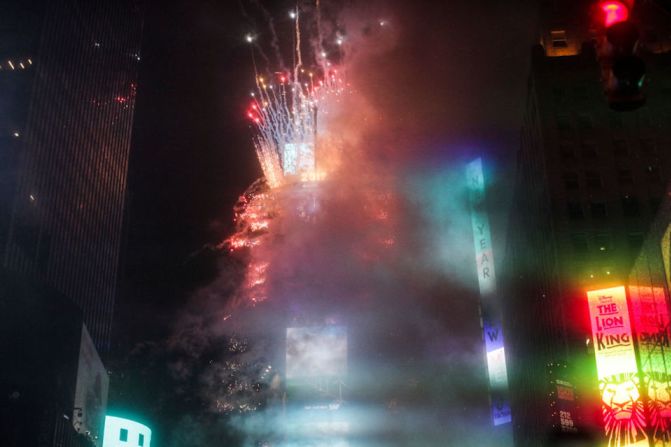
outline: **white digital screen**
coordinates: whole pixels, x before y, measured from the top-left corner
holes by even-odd
[[[346,328],[342,326],[322,326],[318,327],[287,328],[286,362],[286,379],[328,377],[342,377],[346,374],[347,366],[347,335]]]
[[[285,143],[283,147],[283,170],[285,175],[294,175],[306,172],[313,172],[315,168],[315,163],[314,144],[310,143]]]

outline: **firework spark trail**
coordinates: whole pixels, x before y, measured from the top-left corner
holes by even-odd
[[[287,221],[313,222],[319,203],[316,184],[337,169],[338,143],[330,134],[329,121],[335,116],[342,98],[350,89],[340,73],[326,58],[321,45],[321,23],[317,24],[319,36],[319,54],[310,59],[318,62],[314,70],[304,66],[305,60],[301,54],[301,30],[300,17],[296,8],[294,25],[296,62],[291,71],[284,69],[266,76],[255,71],[255,85],[247,115],[255,128],[254,145],[264,177],[252,184],[240,197],[234,208],[235,233],[216,246],[242,261],[244,268],[242,282],[227,304],[223,319],[228,327],[234,326],[239,318],[230,319],[243,313],[242,309],[259,306],[270,298],[273,268],[279,268],[272,253],[274,241]],[[267,395],[254,388],[260,383],[271,395],[277,387],[272,366],[259,355],[249,353],[247,343],[231,336],[229,343],[230,359],[212,366],[207,380],[215,385],[213,411],[227,413],[249,413],[258,411]],[[377,223],[374,241],[361,247],[361,252],[388,248],[394,243],[388,223],[389,201],[386,196],[375,195],[367,199],[361,211]],[[250,34],[247,39],[254,51],[259,44]],[[326,151],[320,152],[319,140],[328,148],[328,160],[324,160]],[[374,261],[379,255],[363,255],[365,261]],[[320,4],[317,0],[317,20],[320,21]]]
[[[302,70],[293,79],[290,74],[282,72],[276,73],[275,79],[257,76],[256,81],[257,89],[252,94],[252,101],[247,113],[248,118],[254,123],[258,131],[254,141],[256,151],[266,179],[271,189],[285,184],[285,174],[302,176],[311,179],[316,178],[315,149],[316,151],[317,123],[329,110],[329,101],[336,100],[345,90],[345,83],[339,76],[338,71],[334,69],[327,73],[324,78],[315,84],[315,72]]]
[[[257,0],[251,0],[251,3],[257,7],[262,13],[267,23],[271,38],[270,40],[270,44],[273,50],[277,64],[284,71],[286,70],[286,66],[283,58],[281,52],[279,44],[279,39],[276,32],[275,23],[273,17],[267,9]]]

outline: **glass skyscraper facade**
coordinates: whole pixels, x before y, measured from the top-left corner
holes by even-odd
[[[9,7],[0,20],[0,82],[3,92],[0,102],[0,154],[2,174],[0,182],[0,260],[5,268],[22,276],[42,281],[64,294],[81,308],[85,322],[98,349],[104,351],[109,348],[123,228],[127,173],[137,81],[142,23],[141,6],[133,0],[26,0]]]

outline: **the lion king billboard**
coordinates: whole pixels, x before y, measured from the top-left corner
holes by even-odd
[[[646,430],[646,420],[639,379],[634,340],[629,313],[625,286],[611,288],[587,291],[590,318],[601,400],[603,423],[609,447],[640,446],[649,446]]]

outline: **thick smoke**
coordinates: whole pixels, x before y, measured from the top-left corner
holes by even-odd
[[[464,151],[461,142],[473,139],[473,134],[462,130],[483,117],[469,108],[462,117],[456,102],[465,102],[463,75],[443,80],[439,76],[464,69],[458,48],[447,51],[428,34],[425,47],[405,42],[418,28],[401,4],[390,7],[381,2],[360,2],[336,11],[332,4],[322,5],[321,38],[306,43],[306,50],[326,49],[343,70],[351,89],[319,124],[320,149],[331,171],[326,180],[309,192],[299,187],[276,193],[270,226],[253,252],[233,255],[221,250],[218,278],[195,293],[166,345],[176,392],[195,395],[199,411],[183,417],[174,431],[172,445],[211,445],[213,433],[236,434],[239,445],[283,445],[291,417],[285,402],[285,329],[297,326],[342,325],[348,329],[348,373],[343,396],[347,429],[347,444],[325,439],[320,445],[402,446],[497,445],[490,437],[486,377],[480,330],[472,237],[464,187],[464,162],[478,151]],[[264,299],[251,303],[244,285],[250,258],[263,263],[265,270]],[[179,441],[187,431],[198,434],[200,440]],[[281,59],[273,23],[271,46]],[[305,6],[305,20],[316,14],[316,8]],[[333,38],[343,39],[341,47],[333,46]],[[306,25],[306,33],[317,29],[315,25]],[[455,68],[445,68],[446,57]]]

